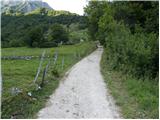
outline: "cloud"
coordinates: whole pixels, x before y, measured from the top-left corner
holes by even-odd
[[[58,10],[64,10],[69,11],[73,13],[77,13],[78,14],[83,15],[84,11],[83,12],[83,7],[85,7],[87,3],[87,0],[43,0],[43,1],[48,3],[53,9]]]

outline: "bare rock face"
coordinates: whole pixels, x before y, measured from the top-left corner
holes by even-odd
[[[1,1],[1,12],[3,13],[7,12],[11,10],[14,12],[18,12],[27,13],[32,11],[38,8],[45,8],[52,9],[46,2],[42,2],[42,0],[5,0]]]

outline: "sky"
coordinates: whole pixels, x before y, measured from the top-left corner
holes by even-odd
[[[83,12],[83,7],[85,7],[87,3],[88,0],[41,0],[48,3],[53,9],[58,10],[64,10],[72,12],[72,13],[76,13],[80,15],[83,15],[84,11]]]

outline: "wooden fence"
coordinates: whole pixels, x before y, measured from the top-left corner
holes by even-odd
[[[29,86],[29,87],[33,85],[36,86],[36,90],[40,90],[44,86],[46,75],[47,77],[48,72],[51,68],[56,66],[59,55],[58,50],[56,50],[53,54],[53,56],[46,56],[46,51],[44,50],[41,55],[42,56],[10,56],[6,57],[6,56],[0,58],[3,60],[31,60],[35,58],[38,58],[39,60],[39,66],[38,66],[36,74],[32,84],[30,85]],[[23,90],[18,88],[19,87],[13,87],[10,89],[11,95],[15,96],[13,95],[18,95],[19,93],[24,92]],[[66,56],[62,55],[61,63],[61,67],[60,67],[62,71],[64,69],[65,61],[65,57]],[[79,59],[81,58],[81,54],[76,51],[73,55],[73,59]],[[48,58],[48,61],[45,67],[42,67],[42,65]],[[32,96],[32,92],[28,92],[27,95],[31,97]],[[37,81],[40,76],[41,74],[42,76],[41,81]]]

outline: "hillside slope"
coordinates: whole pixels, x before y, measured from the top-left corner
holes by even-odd
[[[2,1],[1,2],[1,9],[2,13],[14,12],[18,12],[27,13],[32,11],[38,8],[45,8],[52,9],[46,2],[42,2],[42,0],[35,1],[27,0],[20,0],[22,1],[12,0],[13,1],[9,0],[4,0]]]

